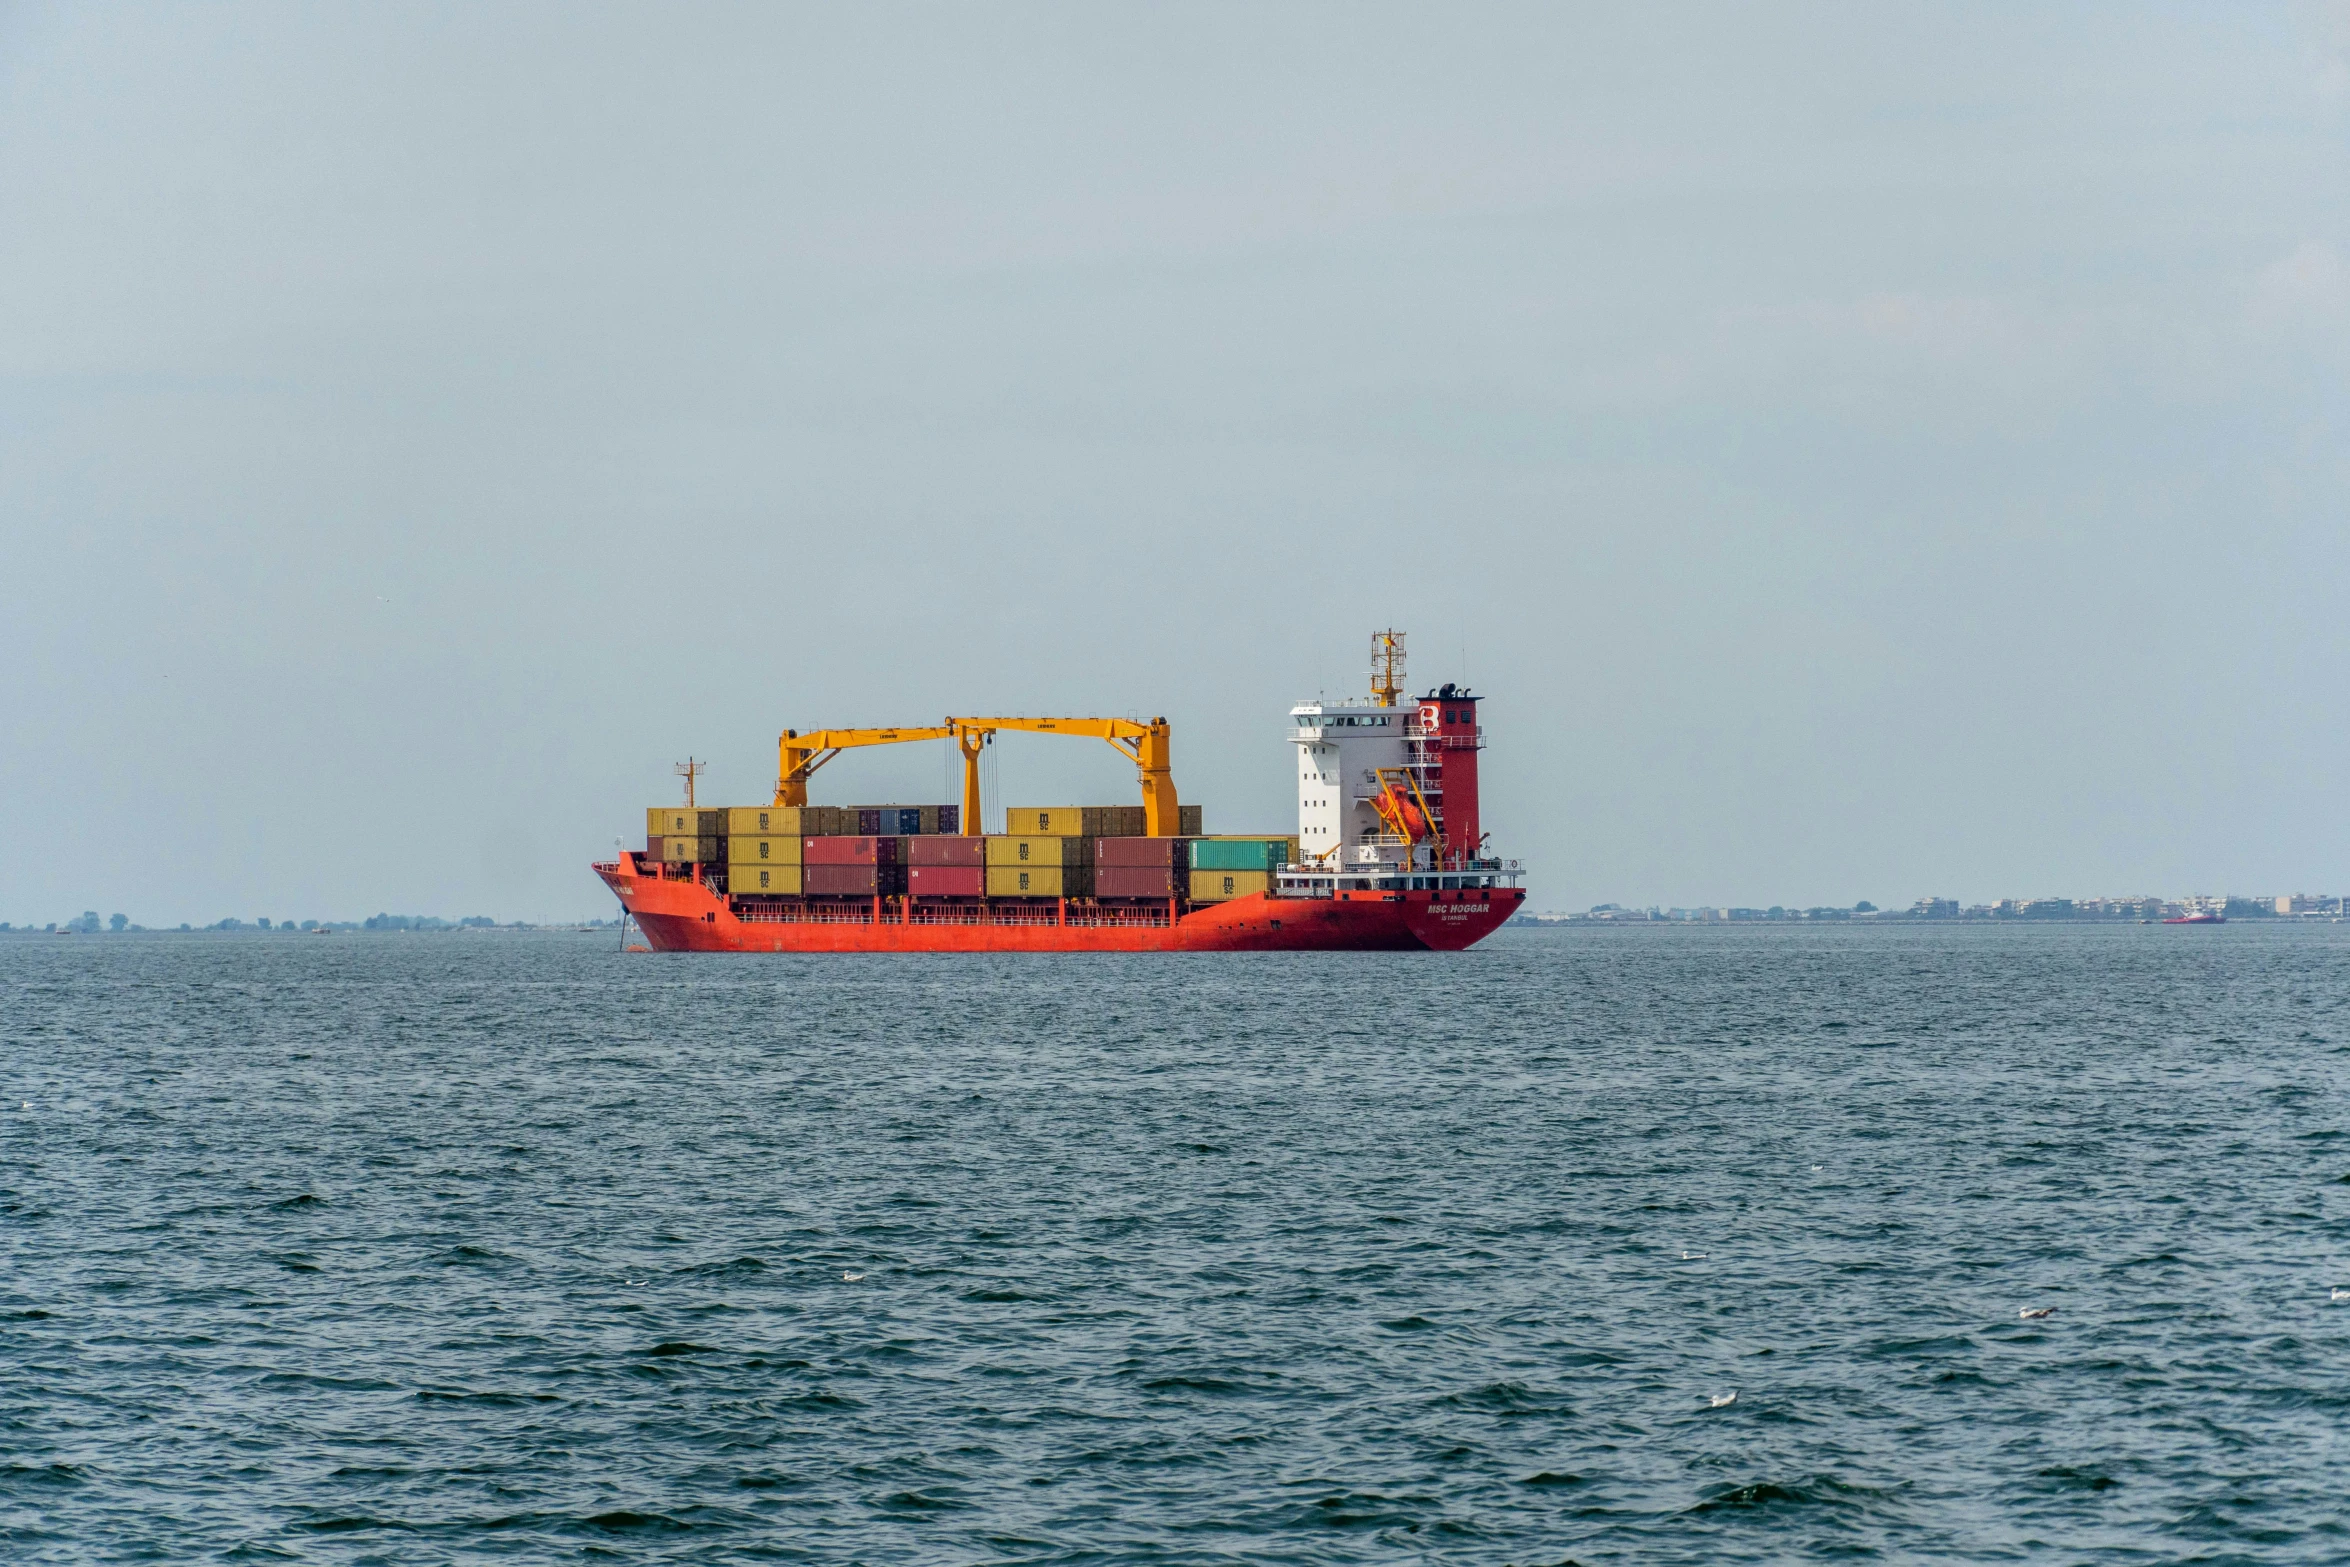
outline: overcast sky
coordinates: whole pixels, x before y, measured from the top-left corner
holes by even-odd
[[[705,804],[769,798],[780,727],[928,722],[949,711],[1166,714],[1181,786],[1217,831],[1295,828],[1284,712],[1296,697],[1362,690],[1371,630],[1407,629],[1414,685],[1465,679],[1487,697],[1486,822],[1545,908],[2350,888],[2350,7],[1967,5],[987,7],[0,6],[0,821],[0,920],[346,918],[381,910],[539,918],[611,912],[587,867],[675,794],[674,760],[710,758]],[[1107,746],[1034,738],[999,747],[1002,795],[1042,803],[1136,797]],[[819,801],[953,798],[938,746],[834,762]]]

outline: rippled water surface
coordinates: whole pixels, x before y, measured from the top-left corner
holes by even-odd
[[[10,1560],[1230,1561],[1723,1562],[1782,1560],[2343,1561],[2350,1410],[2350,1112],[2350,927],[2271,929],[1510,930],[1465,956],[628,957],[590,936],[127,937],[0,941],[0,1351],[0,1555]]]

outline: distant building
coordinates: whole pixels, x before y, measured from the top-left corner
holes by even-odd
[[[1918,899],[1912,906],[1909,912],[1912,917],[1930,919],[1954,919],[1960,917],[1960,906],[1955,899],[1932,897]]]
[[[2076,911],[2080,917],[2114,919],[2149,919],[2163,917],[2164,900],[2148,895],[2127,895],[2115,897],[2104,897],[2078,901]]]
[[[2069,919],[2076,916],[2074,900],[2066,898],[2039,898],[2035,899],[2004,899],[1992,909],[1993,917],[2004,919]]]

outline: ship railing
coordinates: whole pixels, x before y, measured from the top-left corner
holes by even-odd
[[[1128,909],[1089,904],[1060,909],[1055,907],[993,903],[916,903],[910,911],[894,900],[885,904],[877,922],[869,900],[832,907],[820,905],[766,906],[751,904],[737,906],[736,918],[746,924],[890,925],[1036,928],[1061,926],[1089,928],[1165,928],[1174,922],[1165,904],[1142,904]]]
[[[983,923],[999,927],[1052,927],[1062,923],[1057,910],[1051,907],[1034,908],[1026,906],[986,904],[987,917]]]
[[[820,907],[776,908],[738,907],[735,918],[748,924],[793,924],[870,925],[875,923],[871,906],[867,903],[833,908]]]
[[[1164,928],[1174,923],[1170,909],[1163,903],[1152,902],[1126,907],[1094,905],[1084,909],[1082,922],[1090,926],[1117,927]],[[1072,909],[1069,922],[1073,925],[1080,923],[1080,911]]]
[[[1031,928],[1062,926],[1077,928],[1132,927],[1165,927],[1173,922],[1164,902],[1125,908],[1095,904],[1072,904],[1064,910],[1049,906],[998,903],[976,904],[915,905],[911,923]]]

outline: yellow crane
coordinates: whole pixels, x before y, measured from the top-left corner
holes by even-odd
[[[1163,717],[1147,721],[1118,718],[949,717],[939,726],[881,729],[829,729],[802,733],[787,730],[780,738],[776,806],[805,806],[809,775],[845,748],[953,738],[965,761],[960,822],[963,835],[980,835],[979,756],[998,730],[1102,738],[1136,765],[1142,790],[1146,836],[1176,836],[1179,822],[1178,797],[1171,770],[1171,728]]]
[[[846,748],[955,738],[965,756],[965,782],[962,812],[966,833],[975,832],[979,811],[977,760],[985,736],[967,736],[953,727],[949,726],[898,728],[828,729],[804,733],[787,729],[779,739],[779,762],[775,805],[793,808],[807,804],[807,782],[812,773]]]

